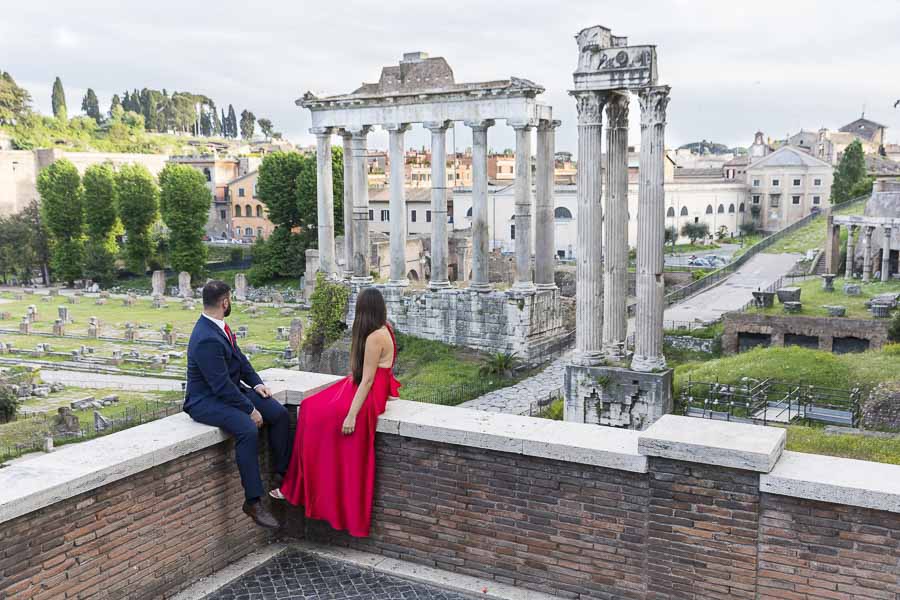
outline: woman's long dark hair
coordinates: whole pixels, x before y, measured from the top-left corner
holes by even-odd
[[[352,341],[350,355],[352,373],[355,384],[359,386],[363,375],[365,348],[367,338],[370,334],[384,326],[387,321],[386,308],[384,298],[378,289],[370,287],[360,292],[356,300],[355,316],[352,329]]]

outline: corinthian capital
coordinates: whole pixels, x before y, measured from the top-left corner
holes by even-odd
[[[606,106],[607,117],[608,123],[606,127],[616,129],[628,129],[629,103],[629,96],[626,94],[613,94],[610,98]]]
[[[578,114],[578,125],[602,125],[602,111],[608,99],[608,94],[603,92],[591,91],[578,91],[570,93],[576,98],[576,106]]]
[[[639,100],[641,108],[641,123],[642,127],[664,124],[666,123],[666,110],[669,99],[669,93],[671,88],[668,86],[654,86],[645,88],[639,91]]]

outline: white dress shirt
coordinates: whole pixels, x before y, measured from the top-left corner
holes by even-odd
[[[225,327],[226,324],[224,320],[217,319],[210,316],[205,313],[201,313],[203,317],[208,319],[217,325],[226,336],[226,339],[228,336]]]

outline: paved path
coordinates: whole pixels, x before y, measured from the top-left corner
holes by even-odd
[[[532,404],[540,398],[545,398],[552,394],[561,391],[565,370],[565,365],[570,361],[570,354],[565,354],[554,361],[539,373],[513,386],[491,392],[473,400],[462,403],[460,407],[491,412],[501,412],[511,414],[528,415]]]
[[[41,378],[44,382],[51,383],[59,382],[68,385],[83,387],[112,388],[129,391],[180,391],[182,383],[180,379],[169,379],[128,375],[122,375],[43,369],[41,369]]]
[[[274,599],[295,600],[356,599],[379,600],[465,600],[471,597],[399,578],[292,550],[278,555],[257,569],[239,578],[223,588],[207,596],[207,600],[269,600]]]

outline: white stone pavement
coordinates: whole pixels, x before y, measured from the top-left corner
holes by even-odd
[[[513,386],[491,392],[473,400],[461,404],[460,407],[491,412],[499,412],[518,415],[528,415],[532,404],[540,398],[546,398],[552,393],[561,392],[565,370],[565,365],[571,361],[571,354],[565,354],[554,361],[539,373]]]

